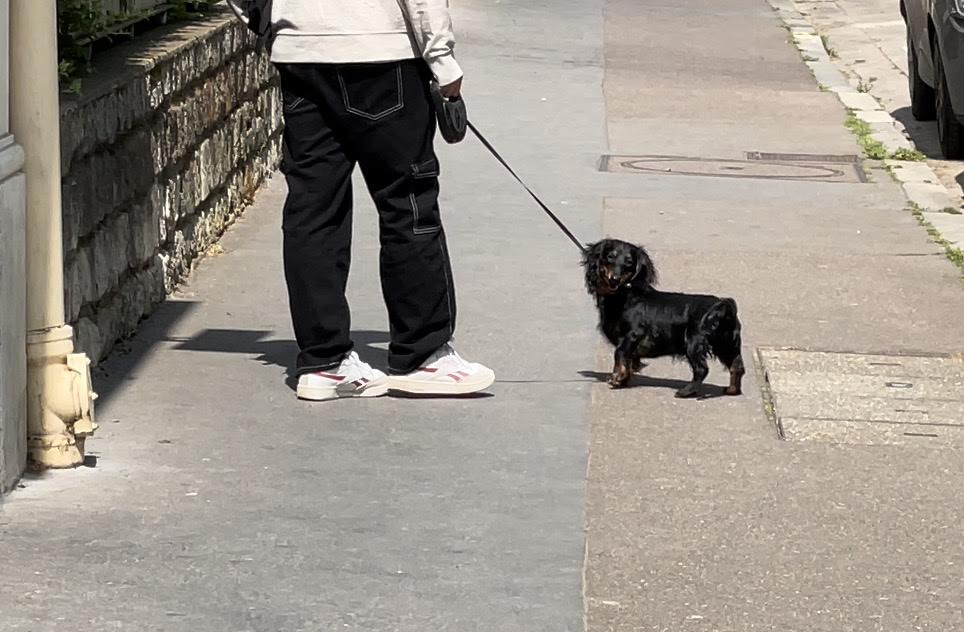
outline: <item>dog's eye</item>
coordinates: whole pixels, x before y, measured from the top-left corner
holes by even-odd
[[[610,252],[607,256],[607,260],[610,264],[611,263],[615,262],[616,258],[616,253],[614,252]]]

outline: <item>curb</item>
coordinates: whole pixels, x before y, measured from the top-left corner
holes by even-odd
[[[869,130],[869,138],[883,147],[890,158],[884,160],[885,166],[900,184],[909,203],[922,223],[939,233],[935,241],[946,248],[950,257],[956,261],[960,259],[960,251],[964,246],[964,217],[958,209],[960,205],[940,182],[939,178],[926,162],[896,159],[895,153],[917,151],[914,145],[903,133],[904,127],[884,109],[877,100],[858,85],[834,63],[814,25],[798,10],[793,0],[767,0],[791,35],[791,39],[822,90],[833,92],[850,115],[863,122]]]

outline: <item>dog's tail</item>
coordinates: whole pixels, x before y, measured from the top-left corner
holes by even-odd
[[[701,320],[701,328],[709,338],[713,338],[720,334],[728,333],[734,336],[740,335],[740,326],[738,315],[737,303],[731,298],[723,298],[714,304],[704,315]]]

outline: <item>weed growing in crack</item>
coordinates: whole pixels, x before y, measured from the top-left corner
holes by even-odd
[[[824,48],[828,54],[831,59],[839,59],[839,55],[837,51],[830,43],[829,37],[825,34],[821,34],[820,37]]]
[[[914,149],[899,148],[892,153],[890,157],[894,160],[916,162],[923,162],[926,160],[926,156],[921,151]]]
[[[860,79],[857,87],[857,91],[861,93],[868,93],[872,91],[874,87],[874,85],[878,78],[872,76],[866,80]]]
[[[943,248],[947,259],[957,266],[962,272],[962,281],[964,281],[964,251],[952,244],[941,236],[934,226],[926,219],[920,206],[915,203],[910,202],[907,207],[917,220],[926,230],[932,241]]]
[[[853,111],[849,111],[845,125],[857,137],[858,143],[862,148],[867,157],[876,160],[883,160],[887,158],[889,154],[884,144],[872,137],[873,131],[870,125],[856,116]]]
[[[900,148],[890,153],[883,143],[873,138],[874,131],[868,123],[857,117],[853,110],[849,110],[845,125],[857,138],[858,142],[868,158],[875,160],[892,160],[912,162],[922,162],[926,160],[926,156],[917,149]]]

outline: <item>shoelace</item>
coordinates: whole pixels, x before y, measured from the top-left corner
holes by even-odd
[[[469,363],[464,360],[455,350],[452,345],[447,343],[442,347],[439,360],[444,357],[448,359],[447,364],[452,364],[455,370],[464,370],[470,368]]]
[[[363,377],[370,379],[373,377],[373,373],[370,367],[361,361],[360,357],[358,356],[356,352],[352,352],[342,361],[342,370],[353,368],[357,369]]]

